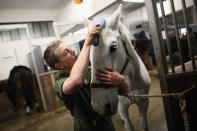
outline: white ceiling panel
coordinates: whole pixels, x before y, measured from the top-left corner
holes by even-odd
[[[56,9],[61,8],[71,0],[0,0],[0,9]]]

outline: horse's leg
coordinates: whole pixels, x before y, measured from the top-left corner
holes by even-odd
[[[36,98],[36,96],[34,92],[35,91],[34,88],[35,90],[34,83],[34,79],[33,81],[34,78],[32,74],[30,72],[28,79],[29,77],[29,84],[28,84],[30,89],[28,90],[30,90],[32,94],[30,95],[33,97],[31,97],[34,102],[35,102],[35,106],[38,113],[41,109],[41,108]]]
[[[31,110],[29,106],[27,104],[26,109],[26,116],[27,116],[31,115]]]
[[[13,109],[15,113],[17,110],[18,110],[16,104],[16,91],[14,91],[14,92],[10,94],[10,100],[13,105]]]
[[[16,89],[12,90],[14,91],[7,91],[7,95],[9,99],[12,104],[14,112],[16,112],[18,110],[16,104]]]
[[[30,115],[31,113],[32,105],[31,94],[29,90],[28,91],[28,86],[27,88],[25,83],[23,83],[21,87],[21,90],[23,94],[24,100],[24,101],[26,104],[26,116]]]
[[[136,103],[139,110],[139,112],[140,116],[143,129],[143,131],[148,131],[149,129],[148,128],[147,113],[148,108],[149,104],[149,98],[145,97],[146,98],[139,98],[138,102]]]
[[[15,97],[12,102],[13,104],[13,108],[15,112],[18,110],[16,104]]]
[[[134,127],[129,118],[129,116],[128,109],[131,104],[132,103],[130,99],[124,96],[117,96],[119,97],[118,110],[122,120],[124,121],[125,126],[125,130],[128,131],[134,131]]]
[[[40,106],[36,98],[36,96],[35,97],[34,90],[32,89],[32,97],[31,98],[32,98],[32,100],[35,102],[35,106],[36,106],[36,108],[39,108]],[[32,87],[33,88],[33,87]]]
[[[34,100],[36,109],[38,113],[41,109],[41,108],[34,94],[34,92],[32,92],[33,94],[32,99]]]

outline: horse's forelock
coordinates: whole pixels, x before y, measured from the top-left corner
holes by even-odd
[[[110,27],[106,27],[104,31],[102,32],[102,36],[104,40],[104,42],[106,41],[105,40],[109,38],[110,39],[116,39],[120,37],[120,34],[118,30],[114,30]],[[108,43],[104,43],[106,44],[108,44]]]

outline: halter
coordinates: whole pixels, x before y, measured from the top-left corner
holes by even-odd
[[[118,94],[119,90],[119,86],[118,89],[117,87],[115,91],[117,92],[113,93],[116,95],[111,95],[112,99],[108,100],[108,103],[110,104],[106,104],[109,105],[109,108],[108,107],[108,105],[107,108],[105,104],[105,107],[104,105],[105,113],[110,114],[115,114],[117,111],[117,102],[113,101],[117,99],[117,96],[119,93]],[[126,51],[126,60],[122,69],[120,73],[121,74],[123,74],[127,67],[129,62],[133,59],[133,58],[129,52],[126,46],[126,44],[123,39],[122,39],[125,51]],[[91,83],[90,87],[96,89],[94,88],[106,89],[110,89],[108,88],[113,87],[115,86],[111,86],[100,83]],[[103,92],[104,94],[106,93],[104,92]],[[114,99],[115,97],[116,99]],[[99,103],[98,101],[97,103]]]
[[[121,41],[123,41],[123,45],[126,52],[126,56],[127,54],[126,59],[126,60],[122,69],[120,73],[121,74],[123,74],[127,67],[129,62],[133,59],[133,58],[129,52],[126,46],[126,42],[125,44],[124,40]],[[108,88],[113,86],[106,85],[99,83],[91,83],[91,88]]]
[[[133,58],[129,52],[126,46],[126,44],[122,38],[124,49],[125,47],[126,55],[127,55],[126,60],[122,69],[120,73],[121,74],[123,74],[128,65],[128,64]]]

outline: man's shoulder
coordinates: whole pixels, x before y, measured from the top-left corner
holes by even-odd
[[[69,75],[65,74],[67,73],[61,72],[59,74],[55,76],[55,81],[57,81],[61,79],[69,77]]]
[[[55,88],[56,88],[62,85],[65,80],[66,80],[68,76],[63,73],[59,73],[55,78]]]
[[[64,95],[62,90],[62,86],[64,82],[68,77],[69,76],[64,73],[59,73],[55,78],[54,91],[55,95],[56,95],[61,98],[62,98],[63,94]]]

